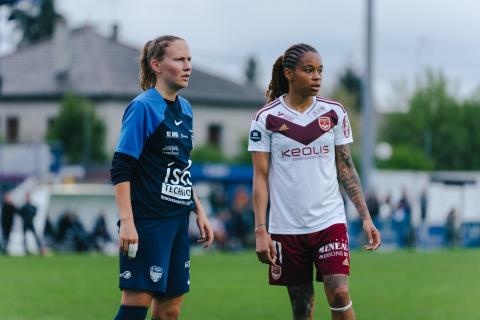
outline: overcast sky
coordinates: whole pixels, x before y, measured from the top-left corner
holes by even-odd
[[[364,45],[365,0],[295,0],[185,0],[181,1],[141,0],[56,0],[57,9],[67,17],[69,25],[74,27],[87,23],[95,26],[102,33],[109,33],[112,24],[117,21],[120,25],[120,40],[139,47],[146,41],[161,34],[174,34],[184,37],[190,46],[195,66],[233,79],[239,82],[243,81],[245,62],[248,55],[255,55],[258,59],[261,71],[259,84],[264,87],[268,84],[272,63],[290,44],[305,42],[315,46],[322,56],[325,67],[324,87],[326,91],[333,86],[340,72],[350,66],[363,73]],[[467,95],[480,86],[480,1],[464,0],[376,0],[375,5],[375,94],[378,105],[388,104],[395,97],[393,83],[403,83],[412,88],[417,76],[428,66],[442,70],[451,81],[452,88],[461,95]]]

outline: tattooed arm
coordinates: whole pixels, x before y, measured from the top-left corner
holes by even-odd
[[[377,249],[381,243],[381,238],[379,232],[374,225],[371,219],[363,194],[359,177],[352,160],[349,144],[335,146],[335,150],[337,173],[338,179],[358,212],[363,222],[363,230],[367,233],[369,244],[365,246],[366,249],[371,250]]]

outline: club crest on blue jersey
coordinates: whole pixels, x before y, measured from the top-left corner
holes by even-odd
[[[150,269],[150,276],[152,281],[156,283],[157,282],[160,280],[163,274],[163,268],[156,266],[151,266]]]
[[[250,140],[255,141],[253,142],[257,142],[261,140],[261,132],[257,130],[252,130],[250,133]]]

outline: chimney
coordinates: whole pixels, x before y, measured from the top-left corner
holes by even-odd
[[[112,30],[110,38],[111,40],[116,42],[118,41],[119,27],[118,23],[114,23],[112,26]]]
[[[69,31],[67,27],[66,22],[63,18],[58,18],[55,24],[55,28],[53,36],[53,49],[54,69],[55,79],[58,85],[61,89],[65,89],[68,81],[68,76],[71,60],[71,49],[69,45]]]

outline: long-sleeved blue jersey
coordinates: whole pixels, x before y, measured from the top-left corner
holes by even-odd
[[[133,213],[135,218],[155,217],[165,217],[187,212],[195,208],[190,171],[191,164],[190,155],[193,147],[192,112],[190,102],[179,96],[174,103],[168,104],[155,88],[151,88],[138,96],[129,104],[123,116],[121,133],[112,164],[112,183],[116,184],[125,181],[131,181],[131,197]]]

